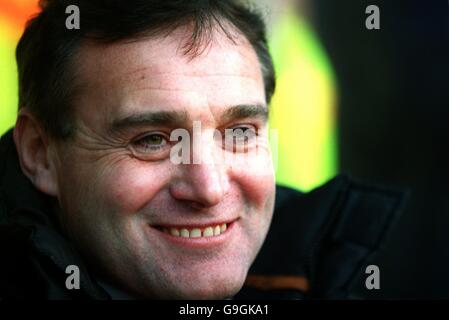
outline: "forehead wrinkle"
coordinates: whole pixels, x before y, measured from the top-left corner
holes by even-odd
[[[227,73],[214,73],[209,70],[203,71],[178,72],[174,71],[170,71],[166,69],[160,70],[161,68],[153,66],[149,66],[147,67],[143,67],[136,70],[124,73],[116,76],[115,78],[128,77],[131,79],[135,78],[135,81],[140,81],[153,80],[153,75],[182,76],[192,78],[207,78],[220,77],[241,78],[245,78],[254,80],[255,76],[253,72],[247,72],[236,74],[231,72]],[[146,71],[149,69],[155,69],[148,72]],[[134,77],[132,76],[137,75]]]
[[[242,65],[243,69],[239,70],[239,75],[232,71],[228,72],[215,72],[208,66],[198,65],[186,72],[179,72],[177,67],[189,66],[194,61],[187,61],[181,66],[171,63],[171,59],[168,57],[157,57],[153,59],[147,57],[139,63],[142,64],[133,70],[129,71],[124,70],[114,77],[125,77],[131,79],[135,79],[136,81],[149,79],[151,80],[153,75],[169,75],[201,78],[208,77],[219,77],[223,76],[228,77],[244,77],[253,79],[259,75],[260,70],[255,71],[253,68],[245,63]],[[241,57],[237,60],[239,64],[246,60],[251,60],[250,54],[241,54],[242,48],[236,48],[234,53]],[[226,62],[232,65],[235,59],[230,59],[233,61]],[[255,58],[258,65],[259,65],[257,58]]]
[[[169,79],[154,79],[153,82],[157,82],[157,84],[151,84],[143,83],[142,86],[138,86],[130,91],[152,90],[169,91],[189,92],[192,91],[199,91],[187,88],[181,88],[176,85],[176,81]],[[192,76],[192,78],[200,78],[198,79],[207,78],[221,77],[225,76],[231,78],[237,78],[248,79],[252,81],[256,81],[253,76],[239,75],[235,75],[231,74],[227,75],[221,74],[214,75],[208,75],[204,76],[196,75]],[[185,75],[181,73],[176,74],[169,74],[172,75]],[[143,81],[145,80],[136,79],[136,82]],[[181,86],[185,86],[183,83]],[[193,85],[195,83],[190,83]],[[196,79],[192,81],[196,81]],[[179,76],[178,79],[179,81]]]

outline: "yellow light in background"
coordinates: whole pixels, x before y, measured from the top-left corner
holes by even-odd
[[[10,26],[0,19],[0,100],[0,135],[12,127],[15,121],[16,117],[18,98],[17,72],[14,54],[16,40],[13,35],[14,31],[11,26]]]
[[[15,48],[18,40],[22,32],[26,22],[32,14],[38,12],[38,0],[0,0],[0,136],[15,124],[18,105],[18,86],[17,71],[15,59]]]
[[[277,88],[272,100],[270,112],[270,128],[278,130],[278,166],[276,174],[277,182],[284,185],[307,191],[323,183],[335,175],[337,171],[336,122],[335,110],[336,102],[335,78],[330,64],[317,38],[305,21],[291,13],[286,13],[274,27],[271,38],[270,47],[274,62],[277,75]]]

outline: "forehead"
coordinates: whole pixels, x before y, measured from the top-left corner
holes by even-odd
[[[250,43],[242,35],[236,35],[233,42],[221,32],[215,32],[210,43],[200,49],[199,55],[194,57],[185,53],[186,40],[190,37],[189,28],[180,28],[165,37],[155,37],[137,41],[109,44],[85,43],[79,52],[77,59],[79,67],[77,76],[81,85],[81,113],[86,112],[82,106],[95,104],[95,113],[106,113],[110,119],[134,111],[141,111],[145,108],[180,109],[197,117],[204,109],[216,114],[222,112],[228,107],[240,104],[265,104],[265,98],[261,68],[256,54]],[[95,119],[91,108],[88,112],[90,118]]]

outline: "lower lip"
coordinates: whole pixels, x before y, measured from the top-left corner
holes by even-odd
[[[157,228],[150,227],[151,229],[156,231],[163,238],[167,240],[176,245],[188,248],[197,249],[201,249],[218,246],[226,243],[235,231],[235,221],[227,224],[227,228],[225,232],[217,236],[192,238],[177,237],[156,229]]]

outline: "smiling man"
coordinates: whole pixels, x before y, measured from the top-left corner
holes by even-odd
[[[225,146],[209,132],[231,128],[266,131],[267,123],[263,77],[256,53],[247,40],[228,27],[235,35],[232,42],[220,29],[211,29],[211,41],[198,56],[192,57],[180,50],[191,32],[191,26],[181,26],[169,34],[138,41],[108,44],[84,43],[75,59],[79,61],[77,75],[82,87],[75,101],[76,115],[72,143],[58,143],[50,153],[46,176],[37,187],[42,191],[59,199],[61,206],[60,222],[67,234],[87,256],[95,257],[107,274],[118,275],[121,285],[141,295],[168,297],[221,297],[233,294],[243,285],[247,272],[266,235],[273,211],[274,195],[273,169],[257,174],[242,167],[229,167],[218,161],[201,161],[197,164],[174,164],[170,156],[170,134],[173,129],[184,128],[190,132],[193,121],[200,121],[202,131],[201,152],[206,156]],[[16,136],[17,145],[27,148],[26,128],[32,117],[23,112],[17,125]],[[21,161],[31,177],[36,162]],[[258,105],[260,109],[252,113],[247,112],[250,105]],[[265,162],[270,159],[254,159],[253,164]],[[261,170],[271,169],[262,165]]]
[[[264,24],[258,15],[235,1],[72,1],[43,1],[43,11],[30,22],[17,48],[20,84],[19,116],[14,130],[2,138],[2,198],[0,298],[40,297],[53,298],[145,298],[210,299],[269,296],[296,298],[310,291],[316,296],[339,296],[348,293],[348,283],[355,278],[363,262],[381,244],[380,234],[390,225],[399,201],[396,193],[361,187],[345,178],[340,178],[308,196],[277,186],[276,211],[274,170],[268,146],[268,105],[274,90],[274,73],[265,38]],[[175,162],[172,150],[179,142],[173,134],[177,129],[187,133],[188,159],[200,161]],[[65,28],[65,8],[74,3],[80,8],[82,28],[73,31]],[[348,250],[347,246],[328,248],[335,239],[359,242],[360,248],[343,260],[331,260],[335,252]],[[79,270],[80,289],[66,287],[67,266],[76,266]],[[357,232],[345,228],[358,210],[357,203],[364,210],[355,217]],[[233,162],[222,161],[223,155],[232,155]],[[317,268],[314,279],[310,278],[310,268]],[[369,236],[358,234],[369,227]],[[348,272],[342,279],[340,269]],[[329,272],[340,275],[334,280]],[[333,231],[339,230],[339,239]]]

